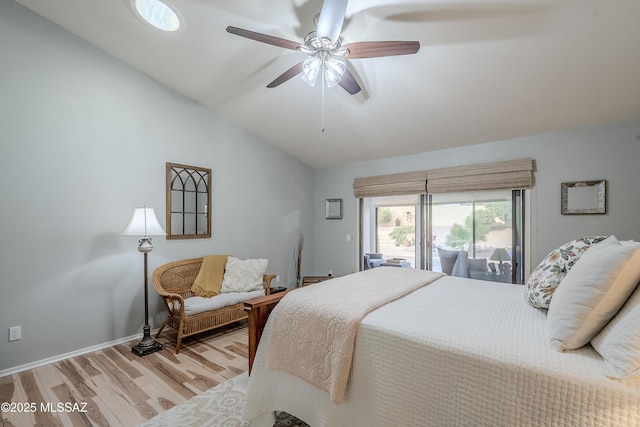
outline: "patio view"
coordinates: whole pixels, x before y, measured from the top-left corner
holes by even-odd
[[[495,281],[512,281],[512,266],[521,254],[514,253],[514,228],[512,191],[432,195],[426,230],[431,239],[426,239],[425,249],[424,254],[427,269],[444,272],[450,275],[457,275]],[[381,198],[376,202],[375,252],[383,254],[383,260],[399,263],[404,267],[420,268],[420,263],[415,261],[422,256],[415,229],[420,230],[419,203],[416,196],[414,203],[407,203],[406,197],[401,203],[391,204],[394,198]],[[520,229],[519,218],[515,218],[516,229]],[[516,274],[516,284],[520,275]]]

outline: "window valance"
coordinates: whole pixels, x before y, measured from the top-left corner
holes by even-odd
[[[356,178],[353,185],[356,198],[371,197],[376,197],[413,194],[422,194],[426,192],[426,183],[427,171],[412,172],[393,174],[360,178]]]
[[[356,198],[431,193],[442,193],[489,190],[530,189],[533,184],[533,158],[486,163],[433,169],[422,171],[384,175],[361,178],[356,178],[353,185]]]
[[[533,160],[529,158],[514,160],[477,164],[427,170],[427,192],[431,194],[473,191],[494,190],[527,189],[531,188],[533,184]]]

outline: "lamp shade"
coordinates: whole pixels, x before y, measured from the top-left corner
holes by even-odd
[[[504,261],[511,261],[511,258],[505,248],[496,248],[492,254],[489,259],[491,260],[503,262]]]
[[[135,208],[132,218],[129,224],[122,234],[124,236],[162,236],[166,235],[156,216],[153,208],[148,208],[144,207],[142,208]]]

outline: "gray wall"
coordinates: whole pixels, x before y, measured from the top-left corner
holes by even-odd
[[[212,239],[169,241],[161,237],[154,238],[155,250],[149,254],[150,271],[167,261],[216,253],[229,253],[242,258],[266,257],[271,261],[267,272],[282,275],[283,283],[294,283],[292,249],[300,231],[306,236],[302,271],[313,270],[313,169],[144,75],[12,1],[0,0],[0,303],[0,371],[140,333],[143,322],[142,256],[136,249],[138,239],[119,236],[130,220],[134,207],[145,205],[155,208],[161,223],[165,224],[165,161],[212,168],[213,179],[212,213],[213,233]],[[151,291],[152,326],[157,326],[162,316],[161,300]],[[22,340],[8,343],[8,327],[22,325]]]
[[[145,76],[12,1],[0,0],[0,313],[0,371],[126,337],[139,332],[143,323],[142,256],[136,250],[136,239],[121,237],[135,206],[153,206],[164,224],[164,164],[168,161],[206,167],[213,169],[213,238],[201,240],[171,241],[155,237],[155,250],[149,255],[150,269],[171,260],[222,252],[245,258],[266,256],[270,261],[269,272],[282,275],[283,284],[293,282],[292,249],[299,232],[305,235],[303,274],[345,274],[357,269],[357,240],[346,241],[346,235],[356,236],[357,222],[352,183],[356,177],[524,157],[536,159],[536,183],[532,193],[532,257],[535,263],[560,243],[587,234],[615,234],[620,237],[640,239],[637,223],[640,146],[640,122],[580,129],[481,145],[315,170]],[[560,181],[608,179],[609,213],[603,216],[560,216]],[[344,220],[324,220],[325,198],[344,198]],[[152,327],[163,317],[160,300],[151,292]],[[23,339],[9,344],[7,329],[18,324],[23,327]]]
[[[427,152],[416,155],[355,163],[339,167],[317,170],[315,174],[316,257],[315,267],[318,274],[324,274],[331,269],[337,275],[349,273],[358,269],[358,240],[346,241],[346,234],[355,235],[357,230],[356,205],[352,187],[353,178],[450,166],[532,157],[536,166],[534,187],[531,191],[531,263],[533,268],[553,249],[563,243],[582,236],[598,234],[606,235],[615,234],[618,238],[640,240],[640,229],[637,218],[640,211],[640,121],[628,123],[589,127],[455,149]],[[608,181],[608,209],[606,215],[564,216],[560,214],[560,183],[565,182],[604,179]],[[323,220],[325,198],[344,198],[344,220]]]

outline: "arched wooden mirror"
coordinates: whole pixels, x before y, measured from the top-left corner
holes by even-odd
[[[211,217],[210,212],[211,190],[211,169],[202,168],[174,163],[166,163],[166,217],[167,239],[182,239],[205,238],[211,237]]]

